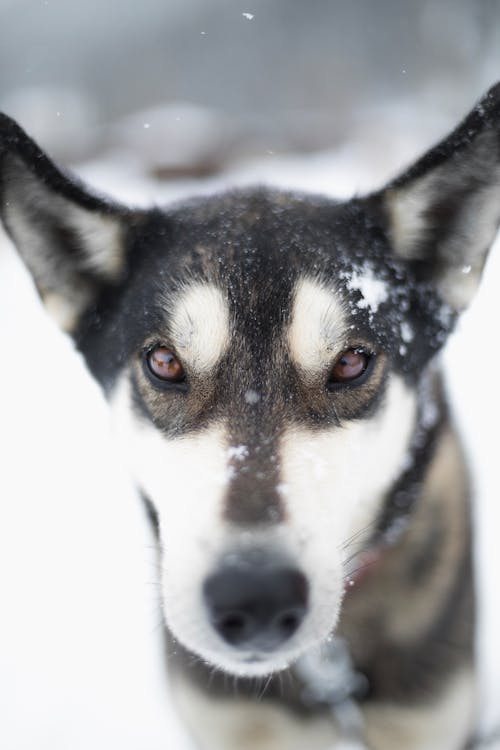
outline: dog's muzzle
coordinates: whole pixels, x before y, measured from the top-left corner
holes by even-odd
[[[262,559],[262,555],[255,554],[247,557],[236,556],[230,561],[223,561],[217,570],[205,580],[203,591],[205,603],[208,609],[210,622],[218,635],[225,643],[240,650],[255,653],[270,652],[278,648],[297,632],[307,612],[308,606],[308,582],[303,573],[283,560]]]

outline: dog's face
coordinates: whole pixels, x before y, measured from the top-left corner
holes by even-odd
[[[426,387],[431,363],[476,286],[500,216],[499,135],[500,94],[493,90],[458,131],[382,192],[344,204],[267,190],[245,191],[202,199],[165,211],[128,211],[94,198],[61,175],[11,121],[0,121],[0,207],[7,227],[32,272],[43,299],[70,332],[109,397],[118,436],[138,487],[155,509],[159,525],[164,612],[169,629],[188,649],[231,674],[262,675],[285,667],[309,647],[324,641],[335,627],[353,550],[368,543],[397,483],[407,469],[417,429],[432,422],[432,394]]]

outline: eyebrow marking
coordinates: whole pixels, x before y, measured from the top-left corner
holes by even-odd
[[[288,342],[291,355],[295,363],[305,372],[312,375],[321,371],[332,359],[332,355],[342,347],[347,329],[346,318],[342,302],[333,290],[328,289],[325,285],[315,280],[304,278],[298,282],[295,291],[290,325],[288,331]]]
[[[221,290],[211,284],[203,282],[196,282],[184,287],[174,300],[172,305],[173,313],[170,325],[170,331],[173,343],[178,354],[197,372],[204,373],[214,368],[217,363],[226,351],[230,340],[230,328],[228,304]]]

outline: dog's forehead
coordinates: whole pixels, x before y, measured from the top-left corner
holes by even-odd
[[[189,205],[171,216],[173,247],[169,254],[173,263],[155,299],[177,351],[182,355],[189,354],[185,342],[190,341],[193,359],[203,368],[199,354],[204,348],[207,367],[229,349],[249,349],[270,366],[276,367],[277,343],[281,342],[296,364],[307,370],[318,368],[345,344],[358,343],[355,339],[371,340],[374,334],[381,336],[381,326],[374,325],[374,316],[394,291],[391,277],[391,260],[386,241],[358,203],[338,204],[328,200],[266,191],[256,191],[249,193],[233,193]]]
[[[169,316],[177,317],[176,306],[185,308],[187,295],[193,305],[199,304],[193,294],[186,295],[186,289],[195,288],[201,293],[204,285],[219,289],[237,327],[250,327],[261,332],[276,330],[289,323],[291,316],[299,317],[307,313],[307,289],[312,297],[315,284],[325,305],[340,305],[340,299],[352,297],[355,302],[362,282],[373,310],[384,297],[382,274],[386,274],[390,256],[385,239],[357,202],[339,204],[324,199],[262,190],[245,193],[234,193],[189,204],[169,216],[171,245],[166,262],[169,267],[157,300]],[[316,305],[317,323],[321,320],[320,305]]]
[[[167,214],[166,218],[171,225],[171,236],[175,246],[181,250],[181,256],[177,255],[181,269],[221,276],[227,284],[234,285],[243,294],[250,281],[256,282],[268,279],[267,274],[272,270],[274,282],[293,278],[296,270],[313,272],[349,265],[357,259],[364,260],[371,255],[381,257],[388,244],[376,224],[365,211],[361,202],[355,201],[340,203],[321,197],[302,195],[262,189],[228,193],[221,196],[214,196],[189,203]]]
[[[323,370],[337,353],[341,352],[352,336],[352,327],[349,323],[349,307],[342,294],[333,283],[329,284],[317,278],[298,275],[292,287],[290,295],[283,295],[278,301],[270,289],[256,289],[252,301],[237,299],[235,306],[231,302],[228,289],[208,280],[193,280],[184,283],[172,293],[160,297],[165,309],[165,329],[168,342],[189,369],[199,375],[211,374],[223,358],[235,350],[237,358],[245,360],[244,366],[251,366],[248,356],[255,358],[254,368],[276,368],[286,356],[305,373],[312,375]],[[273,317],[281,320],[279,325],[269,324]]]
[[[260,359],[260,369],[275,369],[279,342],[284,341],[295,362],[303,366],[321,356],[319,351],[329,347],[335,352],[343,336],[347,346],[368,343],[376,350],[390,351],[395,367],[405,374],[417,371],[431,354],[441,346],[450,325],[431,286],[415,286],[407,265],[396,260],[379,219],[361,199],[341,204],[325,198],[260,189],[235,192],[194,200],[166,211],[155,210],[130,238],[130,268],[124,283],[110,302],[105,296],[83,325],[79,344],[99,380],[112,383],[118,371],[152,336],[159,340],[171,334],[180,352],[191,335],[198,370],[212,366],[227,349],[251,352]],[[425,336],[415,345],[418,331]]]

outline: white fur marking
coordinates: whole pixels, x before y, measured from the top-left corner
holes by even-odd
[[[344,540],[354,537],[358,543],[363,540],[363,532],[373,520],[385,493],[402,471],[415,421],[416,398],[399,377],[393,376],[389,383],[384,404],[375,418],[350,422],[341,427],[313,433],[309,430],[291,429],[283,438],[281,449],[282,476],[287,488],[282,494],[286,506],[288,533],[302,538],[301,563],[310,576],[312,608],[324,614],[315,623],[317,638],[325,638],[335,623],[335,613],[339,607],[342,593],[341,584],[344,574],[342,557],[350,554],[349,549],[343,550]]]
[[[171,331],[177,352],[195,371],[203,373],[213,368],[226,351],[230,338],[229,312],[227,302],[222,293],[217,287],[206,283],[196,282],[184,288],[174,301]]]
[[[202,597],[202,586],[205,579],[218,564],[220,555],[226,550],[227,523],[223,520],[225,492],[233,471],[229,465],[228,442],[223,425],[215,425],[201,433],[172,439],[168,439],[150,423],[136,415],[131,407],[130,386],[126,374],[117,386],[112,402],[113,426],[134,479],[152,502],[158,514],[162,553],[162,587],[165,618],[174,635],[188,648],[217,663],[218,650],[225,651],[209,622]]]
[[[375,418],[316,433],[306,429],[291,429],[285,434],[280,447],[283,480],[278,487],[288,510],[286,522],[263,528],[237,528],[224,518],[226,489],[234,470],[230,464],[245,457],[246,446],[231,446],[224,424],[215,425],[202,432],[170,440],[132,410],[129,382],[124,375],[112,403],[117,431],[135,479],[153,503],[158,513],[162,548],[162,586],[165,616],[174,635],[188,648],[216,666],[231,673],[249,676],[263,675],[286,667],[304,652],[326,638],[335,625],[343,594],[343,541],[372,522],[383,495],[402,467],[415,418],[415,397],[396,376],[390,381],[384,405]],[[219,565],[221,556],[244,553],[245,549],[280,550],[304,572],[310,583],[310,609],[297,633],[278,650],[266,655],[261,662],[248,661],[250,654],[235,651],[222,642],[210,624],[202,594],[204,581]]]
[[[322,371],[332,360],[334,353],[342,348],[346,331],[346,320],[342,304],[335,292],[328,289],[320,282],[310,279],[303,279],[297,284],[288,336],[288,341],[292,357],[300,368],[305,372],[312,375]]]

